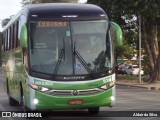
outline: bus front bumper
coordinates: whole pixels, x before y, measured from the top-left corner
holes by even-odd
[[[113,106],[115,102],[115,86],[111,88],[100,93],[91,95],[72,96],[55,96],[46,94],[41,92],[35,91],[35,97],[31,99],[33,103],[35,106],[34,110],[56,110],[73,109],[82,109],[95,107],[108,106]],[[32,110],[34,109],[32,108],[31,108]]]

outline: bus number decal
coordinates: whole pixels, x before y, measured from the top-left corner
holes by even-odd
[[[35,80],[35,84],[38,85],[43,85],[52,86],[53,84],[53,82],[49,81],[43,81]]]

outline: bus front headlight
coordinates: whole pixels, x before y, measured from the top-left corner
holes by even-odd
[[[38,91],[45,92],[49,90],[49,89],[44,87],[33,84],[29,83],[29,86],[33,89]]]
[[[113,82],[110,82],[105,85],[101,86],[101,89],[108,90],[106,89],[112,88],[115,84],[115,82],[111,81]]]

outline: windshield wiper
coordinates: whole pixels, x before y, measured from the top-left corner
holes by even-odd
[[[33,49],[33,40],[30,32],[29,38],[30,36],[30,41],[31,49]]]
[[[58,61],[55,68],[54,73],[54,75],[56,75],[59,68],[60,64],[62,60],[63,57],[65,62],[65,41],[63,37],[63,48],[62,48],[59,56]]]
[[[92,75],[93,78],[93,73],[92,69],[91,69],[83,58],[77,50],[76,52],[76,41],[74,41],[74,48],[73,49],[74,53],[73,51],[74,57],[76,57],[84,67],[88,72],[89,73]],[[75,60],[74,59],[74,61],[75,61]],[[75,62],[74,63],[75,65]]]
[[[78,51],[74,51],[74,54],[76,58],[77,58],[87,71],[91,74],[93,73],[92,69],[91,69],[83,58],[79,53]],[[93,76],[93,75],[92,74],[92,76]]]
[[[59,68],[61,62],[64,55],[64,49],[62,49],[59,56],[58,61],[55,68],[54,73],[55,74],[57,74],[57,72]]]

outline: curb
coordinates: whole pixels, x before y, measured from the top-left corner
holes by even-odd
[[[131,87],[135,87],[142,88],[150,90],[159,90],[160,92],[160,88],[152,87],[141,86],[135,85],[131,85],[120,83],[116,83],[116,85],[126,86]]]
[[[149,87],[149,90],[159,90],[160,92],[160,88],[153,87]]]

